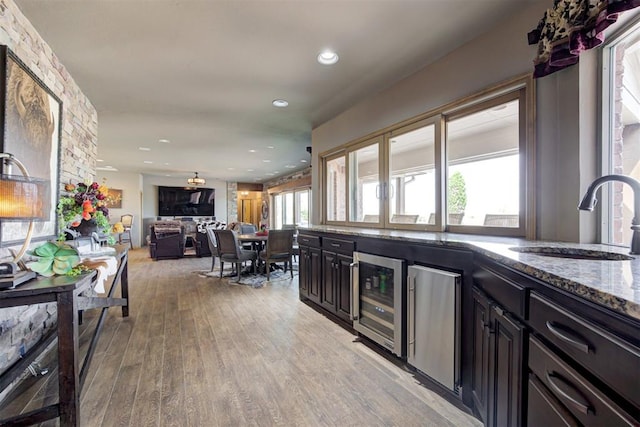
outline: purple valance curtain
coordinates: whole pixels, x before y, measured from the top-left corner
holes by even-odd
[[[640,0],[555,0],[553,8],[547,10],[536,28],[528,34],[529,44],[538,44],[538,51],[534,63],[534,77],[542,77],[577,63],[579,55],[582,51],[593,48],[603,43],[604,39],[603,31],[610,25],[615,23],[620,13],[640,6]]]

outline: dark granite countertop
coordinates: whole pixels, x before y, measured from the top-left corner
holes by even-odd
[[[311,226],[307,228],[300,228],[301,233],[307,230],[365,237],[467,248],[532,277],[628,316],[640,321],[640,255],[624,260],[577,259],[518,252],[509,248],[551,247],[560,252],[573,254],[576,250],[586,254],[604,252],[617,254],[622,258],[628,258],[628,248],[607,245],[536,241],[514,238],[444,233],[356,228],[352,227],[318,226]]]

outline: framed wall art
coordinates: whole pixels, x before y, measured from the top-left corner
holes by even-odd
[[[48,220],[34,222],[33,240],[51,239],[57,236],[57,222],[56,207],[59,190],[59,151],[61,135],[62,103],[44,83],[30,71],[26,65],[6,46],[0,46],[0,125],[0,150],[5,153],[11,153],[24,164],[30,176],[48,180],[50,184],[50,212]],[[0,246],[11,246],[25,240],[29,222],[0,221]],[[20,175],[20,170],[13,166],[12,174]],[[8,172],[3,165],[3,174]]]
[[[113,208],[118,209],[122,208],[122,200],[123,190],[119,189],[109,188],[107,197],[106,198],[106,204],[107,208]]]

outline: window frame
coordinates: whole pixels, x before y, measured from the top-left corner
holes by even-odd
[[[613,97],[616,76],[611,74],[616,68],[615,49],[636,31],[640,31],[640,16],[624,24],[606,39],[600,50],[599,78],[601,99],[599,112],[600,138],[601,143],[599,149],[600,158],[599,167],[599,176],[623,172],[615,170],[612,148],[614,141],[615,126],[613,118],[616,106]],[[615,221],[614,206],[614,196],[613,185],[602,185],[599,190],[601,194],[600,198],[602,202],[598,203],[594,213],[598,215],[597,228],[597,233],[600,243],[621,246],[626,246],[628,242],[615,242],[615,233],[613,225]]]
[[[536,179],[535,160],[535,83],[531,74],[518,76],[469,96],[357,139],[351,142],[319,154],[320,176],[320,223],[328,225],[441,232],[451,231],[460,233],[522,237],[533,240],[536,235],[536,210],[535,186]],[[446,224],[447,150],[446,121],[452,117],[457,117],[493,104],[503,103],[505,99],[519,99],[519,141],[518,148],[520,156],[519,173],[520,190],[519,211],[519,227],[497,227],[458,225]],[[435,161],[440,163],[440,168],[436,170],[436,224],[407,224],[391,223],[389,215],[390,211],[387,201],[390,172],[390,160],[389,141],[391,137],[420,127],[430,121],[436,124],[436,139],[434,145],[439,143],[439,151],[436,147]],[[380,157],[380,181],[384,187],[385,198],[381,207],[379,221],[375,223],[349,220],[349,160],[348,153],[377,139],[382,138]],[[326,209],[327,186],[326,168],[327,162],[341,156],[345,156],[346,171],[345,194],[345,221],[328,221]]]
[[[463,225],[448,225],[448,230],[454,232],[476,234],[487,234],[485,230],[489,229],[492,235],[507,236],[526,236],[526,231],[527,205],[532,202],[527,200],[528,194],[526,185],[527,179],[527,139],[523,123],[526,124],[526,89],[520,88],[455,110],[445,113],[445,134],[446,132],[446,121],[453,120],[472,114],[489,109],[494,106],[517,100],[519,101],[519,142],[518,152],[520,156],[519,161],[519,227],[494,227]],[[448,156],[443,167],[445,174],[445,181],[448,176]],[[445,202],[442,210],[446,216],[447,202],[445,189]],[[448,151],[448,141],[445,135],[445,151]]]

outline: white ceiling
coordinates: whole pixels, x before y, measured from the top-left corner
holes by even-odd
[[[188,178],[197,170],[201,177],[228,181],[261,182],[308,166],[311,130],[353,105],[402,79],[503,21],[522,6],[539,0],[221,0],[202,1],[192,0],[15,0],[17,5],[51,47],[98,111],[100,166],[112,166],[120,171]],[[317,54],[328,47],[337,51],[341,60],[332,67],[316,63]],[[290,101],[286,109],[277,109],[270,104],[276,97]],[[138,147],[148,147],[152,151],[140,151]]]

